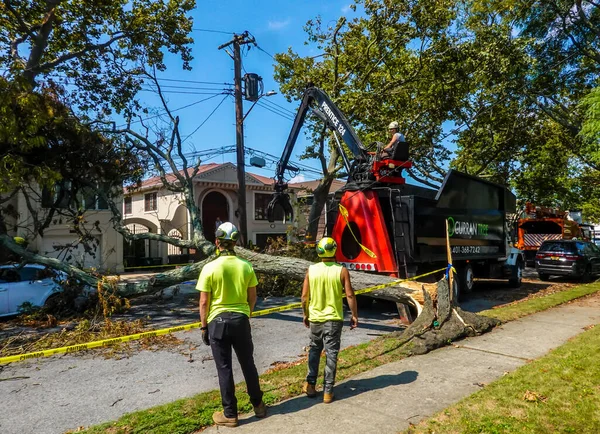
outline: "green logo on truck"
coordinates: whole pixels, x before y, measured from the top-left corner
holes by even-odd
[[[486,224],[471,222],[456,220],[452,217],[448,217],[448,231],[449,237],[453,237],[454,235],[469,236],[487,236],[489,227],[488,224]]]

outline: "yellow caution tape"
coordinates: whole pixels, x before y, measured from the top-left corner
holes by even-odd
[[[194,323],[146,332],[74,345],[36,352],[27,353],[0,358],[0,365],[3,364],[50,356],[58,354],[66,354],[96,348],[110,346],[116,344],[183,331],[201,327],[201,322]],[[355,291],[355,295],[359,295],[397,285],[404,282],[414,280],[447,270],[443,268],[417,276],[374,286]],[[282,306],[265,309],[253,312],[252,317],[256,317],[293,309],[297,309],[302,307],[302,303],[297,302]]]
[[[354,233],[349,223],[348,219],[348,215],[349,215],[348,211],[343,205],[339,204],[339,208],[340,212],[343,217],[346,224],[350,232],[354,239],[365,253],[372,258],[375,259],[377,258],[376,254],[369,249],[367,247],[360,243],[357,237]]]
[[[8,363],[49,356],[58,354],[78,352],[79,351],[101,347],[105,347],[120,343],[168,334],[200,327],[200,322],[180,326],[172,327],[158,330],[140,333],[119,337],[90,342],[47,350],[4,357],[0,358],[0,364]]]

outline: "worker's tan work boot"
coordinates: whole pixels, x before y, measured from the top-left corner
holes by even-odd
[[[219,426],[232,427],[237,427],[238,425],[238,419],[237,417],[233,418],[229,418],[224,415],[224,412],[220,411],[221,412],[214,412],[213,415],[213,420],[215,424]]]
[[[324,392],[323,398],[323,402],[326,404],[332,403],[334,399],[334,395],[333,391],[329,392]]]
[[[260,401],[262,402],[257,406],[254,406],[254,412],[256,417],[258,418],[262,418],[266,417],[267,413],[267,408],[264,402]]]
[[[309,397],[315,397],[317,393],[316,390],[315,386],[307,382],[304,382],[302,389],[302,392],[306,394]]]

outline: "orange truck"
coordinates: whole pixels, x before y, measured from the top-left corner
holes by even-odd
[[[572,239],[585,239],[584,235],[578,223],[568,217],[568,212],[552,208],[541,207],[527,202],[525,210],[525,217],[518,220],[517,226],[518,232],[517,245],[516,247],[524,252],[527,266],[534,266],[534,262],[537,251],[543,242],[547,240]]]

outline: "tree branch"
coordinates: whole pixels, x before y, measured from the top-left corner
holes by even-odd
[[[49,8],[43,20],[37,35],[33,39],[33,45],[26,66],[24,74],[29,83],[34,86],[36,74],[34,71],[34,66],[39,64],[40,61],[47,46],[49,36],[53,29],[53,25],[55,20],[55,9],[56,5]],[[51,6],[49,2],[47,6]]]
[[[135,36],[135,34],[122,33],[122,34],[113,37],[104,43],[98,44],[88,44],[81,50],[63,55],[53,60],[37,66],[33,66],[28,63],[27,71],[35,72],[36,74],[45,70],[52,69],[61,64],[75,58],[79,58],[92,51],[99,51],[108,47],[118,40]]]
[[[439,189],[439,185],[436,185],[432,183],[427,180],[420,177],[414,174],[414,171],[411,169],[406,169],[407,173],[414,179],[419,182],[430,187],[437,189]],[[414,167],[416,168],[417,167],[413,166]]]
[[[15,243],[11,237],[5,234],[0,234],[0,246],[7,249],[23,258],[26,262],[37,263],[62,271],[80,280],[89,285],[95,286],[99,281],[89,274],[77,268],[57,259],[43,256],[34,253],[26,249]]]

